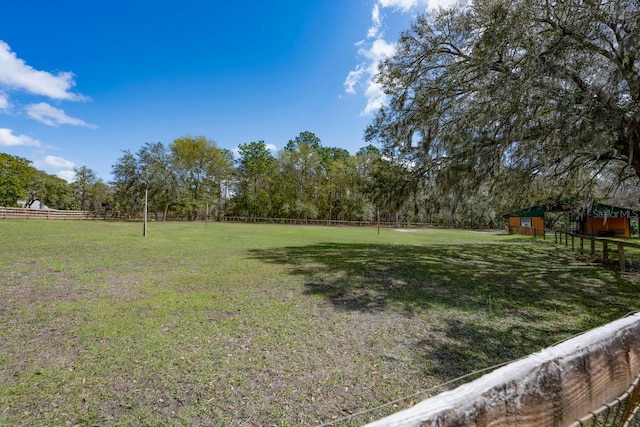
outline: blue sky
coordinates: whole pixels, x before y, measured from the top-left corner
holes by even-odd
[[[234,150],[242,143],[263,140],[276,151],[304,130],[315,133],[325,146],[346,148],[353,154],[364,145],[363,132],[384,99],[371,77],[382,56],[392,54],[399,33],[408,27],[418,13],[451,3],[446,0],[337,0],[256,0],[252,2],[134,0],[101,2],[66,0],[22,0],[5,2],[0,20],[0,152],[26,157],[39,169],[72,180],[74,167],[88,166],[107,182],[111,179],[111,167],[125,150],[137,151],[144,143],[161,141],[166,144],[183,135],[206,136],[223,148]]]

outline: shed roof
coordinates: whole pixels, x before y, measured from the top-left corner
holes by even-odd
[[[536,206],[518,211],[503,215],[503,217],[544,217],[545,210],[546,210],[545,206]]]
[[[640,211],[628,208],[598,203],[593,203],[590,205],[571,208],[566,204],[561,206],[555,205],[550,207],[543,205],[534,206],[518,211],[503,215],[503,218],[514,217],[544,217],[545,212],[569,211],[573,213],[574,217],[582,218],[586,217],[599,218],[636,218],[640,217]]]

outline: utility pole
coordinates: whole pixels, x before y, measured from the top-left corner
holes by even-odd
[[[148,202],[147,204],[148,191],[149,190],[145,189],[144,212],[143,215],[143,237],[147,237],[147,218]]]

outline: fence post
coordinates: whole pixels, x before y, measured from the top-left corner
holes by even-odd
[[[575,251],[575,244],[574,237],[575,237],[572,233],[571,240],[571,244],[572,242],[571,248],[572,246],[572,252]]]
[[[618,243],[618,247],[619,261],[620,271],[623,272],[625,271],[625,261],[624,248],[624,244],[620,243]]]
[[[590,254],[591,258],[594,258],[595,256],[595,241],[592,237],[590,240]]]
[[[583,236],[580,236],[580,254],[583,255],[584,255],[584,244],[583,240],[584,240]]]
[[[605,264],[605,266],[608,262],[608,243],[605,241],[603,241],[603,264]]]
[[[558,242],[558,232],[556,231],[554,231],[555,244],[559,243]]]

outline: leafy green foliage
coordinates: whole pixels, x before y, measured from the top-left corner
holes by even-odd
[[[5,206],[17,206],[17,201],[26,197],[26,190],[30,181],[36,172],[35,168],[31,167],[31,162],[26,159],[4,153],[0,153],[0,205]]]
[[[206,212],[207,203],[215,204],[214,208],[219,208],[221,203],[223,183],[230,178],[233,171],[233,158],[232,153],[218,148],[214,141],[208,140],[204,137],[187,137],[175,139],[169,147],[172,158],[173,172],[177,178],[181,190],[178,206],[182,213],[191,218],[196,217]]]
[[[238,182],[234,199],[235,211],[242,216],[263,217],[268,217],[272,211],[272,199],[271,194],[274,190],[273,179],[275,177],[277,164],[275,158],[267,148],[264,141],[259,141],[246,144],[240,144],[239,149],[240,158],[238,162],[238,168],[237,172]]]
[[[114,164],[112,169],[114,177],[113,185],[118,210],[122,210],[125,215],[132,215],[140,211],[147,190],[149,208],[155,215],[158,220],[161,214],[164,220],[169,212],[192,219],[203,218],[211,212],[221,215],[224,210],[225,191],[233,174],[233,154],[228,150],[220,149],[215,142],[204,137],[194,137],[186,136],[175,140],[167,147],[162,142],[145,144],[135,155],[128,151]]]
[[[469,194],[484,194],[497,205],[521,206],[546,197],[593,196],[597,186],[607,174],[615,183],[632,175],[636,182],[640,172],[640,23],[639,3],[619,0],[590,2],[576,1],[548,2],[476,0],[467,7],[458,7],[419,17],[413,26],[400,37],[397,53],[383,64],[378,79],[390,97],[389,105],[381,109],[367,132],[367,139],[382,142],[386,155],[413,164],[413,173],[430,187],[446,188],[449,195],[444,200],[462,199]]]
[[[368,198],[364,193],[362,174],[366,174],[358,158],[351,156],[347,150],[339,148],[322,146],[320,139],[311,132],[305,131],[289,142],[285,148],[275,157],[268,151],[263,141],[240,145],[236,187],[233,202],[232,213],[239,215],[270,217],[353,220],[373,219]]]
[[[19,200],[26,207],[30,207],[37,201],[50,208],[57,209],[67,209],[73,206],[72,188],[65,180],[38,170],[32,166],[30,160],[0,152],[0,206],[17,206]]]
[[[77,209],[103,213],[106,207],[111,204],[112,200],[109,186],[99,179],[94,171],[84,165],[74,169],[75,173],[75,178],[71,185],[76,210]]]

